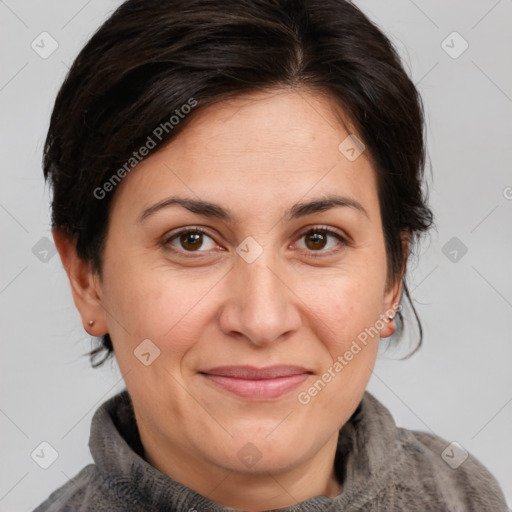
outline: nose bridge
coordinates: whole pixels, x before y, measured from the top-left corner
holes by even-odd
[[[278,277],[279,270],[270,258],[264,259],[262,255],[259,260],[249,264],[239,260],[237,263],[237,272],[242,283],[245,283],[242,290],[243,302],[248,307],[252,302],[254,306],[258,306],[258,311],[263,311],[268,304],[270,309],[274,311],[277,307],[281,307],[285,299],[282,281]]]
[[[265,250],[254,261],[249,262],[239,257],[234,265],[232,279],[228,301],[221,316],[221,326],[226,333],[241,333],[255,344],[261,345],[272,342],[284,334],[297,329],[300,323],[300,315],[294,304],[293,295],[284,283],[285,279],[279,275],[282,271],[278,261],[269,250]]]

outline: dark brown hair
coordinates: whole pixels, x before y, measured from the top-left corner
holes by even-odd
[[[425,158],[423,105],[418,92],[405,71],[391,42],[357,7],[345,0],[128,0],[121,5],[97,31],[77,56],[56,98],[44,151],[44,174],[53,189],[52,226],[62,228],[74,242],[79,256],[92,264],[101,277],[102,252],[108,225],[109,208],[115,189],[99,194],[106,183],[121,177],[134,165],[134,152],[147,144],[148,138],[153,134],[150,153],[156,151],[178,134],[201,108],[214,102],[248,92],[276,87],[303,86],[323,91],[335,99],[352,124],[374,161],[388,262],[388,282],[400,277],[419,326],[419,348],[424,334],[405,282],[405,259],[402,251],[401,234],[409,233],[412,246],[433,223],[433,215],[427,205],[426,190],[422,189]],[[108,333],[90,354],[93,366],[100,366],[114,351]],[[192,99],[195,103],[193,111],[176,122],[172,121]],[[403,317],[400,310],[395,339],[402,335]],[[98,363],[94,359],[105,350],[105,357]],[[154,136],[155,128],[162,127],[160,137]]]

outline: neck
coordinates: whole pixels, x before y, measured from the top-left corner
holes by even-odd
[[[290,506],[318,495],[333,497],[341,493],[342,487],[338,481],[334,469],[334,460],[337,444],[338,432],[336,432],[315,456],[293,467],[280,471],[267,471],[242,473],[201,460],[191,455],[190,450],[179,446],[169,446],[168,442],[145,433],[142,424],[140,430],[146,460],[159,471],[211,500],[224,506],[251,512],[270,510]]]

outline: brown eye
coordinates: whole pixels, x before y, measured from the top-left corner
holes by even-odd
[[[190,250],[196,250],[200,248],[203,243],[202,237],[203,238],[202,234],[198,233],[188,233],[179,235],[179,240],[183,248]]]
[[[183,230],[170,237],[165,243],[170,245],[184,252],[204,252],[212,249],[215,247],[215,243],[212,238],[202,231],[197,229]]]
[[[347,243],[344,237],[337,233],[327,228],[312,228],[301,236],[298,244],[300,248],[308,251],[312,253],[324,253],[328,254],[337,249],[342,249]]]
[[[315,250],[322,249],[326,246],[327,242],[327,237],[324,233],[316,232],[311,232],[305,235],[306,239],[306,245],[308,249]]]

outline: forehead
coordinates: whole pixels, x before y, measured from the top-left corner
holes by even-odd
[[[199,112],[191,124],[174,140],[167,147],[171,150],[180,145],[180,152],[187,155],[190,159],[203,159],[206,154],[213,161],[227,161],[231,156],[238,158],[242,166],[255,159],[261,164],[252,166],[256,172],[259,167],[263,170],[279,169],[290,170],[286,162],[296,162],[312,154],[317,160],[319,150],[328,150],[326,157],[337,157],[340,138],[344,138],[351,132],[346,127],[347,122],[340,116],[341,110],[329,96],[304,89],[279,89],[255,92],[243,95],[208,106]]]
[[[243,95],[208,106],[197,112],[182,132],[163,148],[144,160],[124,178],[117,191],[115,200],[129,199],[130,205],[141,209],[170,195],[182,194],[215,202],[228,202],[239,206],[270,209],[305,198],[334,193],[354,196],[361,202],[367,202],[369,211],[377,198],[375,174],[368,154],[365,150],[355,159],[349,159],[343,150],[352,133],[338,105],[328,96],[298,89],[267,91]]]

